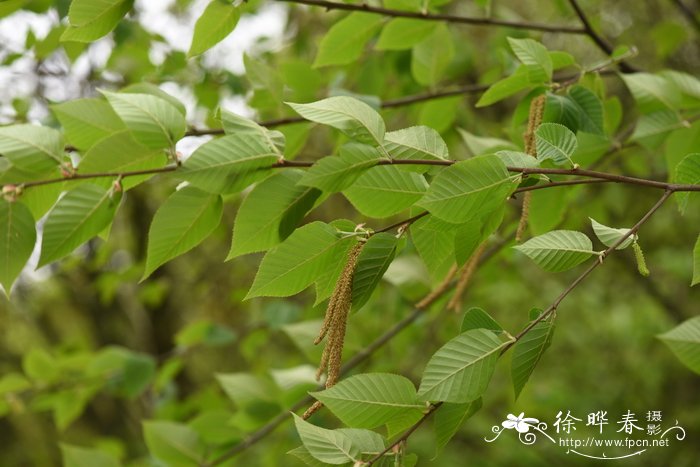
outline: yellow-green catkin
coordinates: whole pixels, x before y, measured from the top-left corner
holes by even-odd
[[[640,275],[647,277],[651,274],[647,266],[644,255],[644,253],[639,245],[636,241],[632,243],[632,248],[634,252],[637,265]]]
[[[541,123],[543,116],[547,97],[543,94],[532,99],[530,106],[527,130],[524,134],[525,152],[533,157],[537,157],[535,132]],[[531,199],[531,192],[526,192],[523,197],[522,212],[516,232],[516,242],[520,242],[528,222]]]

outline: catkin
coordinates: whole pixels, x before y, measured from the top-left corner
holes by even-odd
[[[634,252],[637,265],[640,275],[647,277],[651,274],[647,266],[643,252],[639,245],[636,241],[632,243],[632,248]]]
[[[326,342],[316,376],[319,381],[323,373],[327,372],[325,387],[330,388],[336,384],[340,375],[343,351],[348,317],[352,304],[352,287],[355,270],[359,256],[366,242],[358,242],[349,252],[346,264],[336,284],[327,306],[325,317],[318,336],[313,342],[317,345],[325,338]],[[303,418],[307,419],[323,405],[317,401],[304,413]]]
[[[536,158],[537,157],[535,132],[541,123],[543,117],[546,100],[546,95],[541,95],[532,99],[530,105],[528,123],[527,129],[524,135],[525,151],[528,154]],[[526,192],[523,197],[522,212],[516,232],[516,242],[519,243],[527,225],[531,201],[531,192]]]

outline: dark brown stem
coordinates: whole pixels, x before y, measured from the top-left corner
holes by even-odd
[[[359,11],[393,17],[409,18],[413,19],[429,21],[438,21],[457,24],[468,24],[478,26],[502,26],[517,29],[523,29],[557,33],[578,34],[586,34],[587,30],[577,27],[536,23],[502,20],[491,18],[481,18],[457,16],[445,14],[436,14],[398,10],[371,6],[365,3],[357,4],[344,3],[322,0],[275,0],[281,2],[302,4],[322,7],[328,10],[336,10]]]

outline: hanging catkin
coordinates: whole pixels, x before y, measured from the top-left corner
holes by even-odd
[[[325,387],[329,388],[335,385],[340,375],[342,356],[347,324],[347,320],[352,304],[352,287],[355,270],[358,258],[366,242],[360,241],[349,252],[345,266],[340,275],[329,301],[323,323],[318,336],[313,343],[317,345],[326,337],[326,342],[316,376],[317,380],[321,378],[323,372],[327,370],[327,375]],[[323,405],[317,401],[303,414],[303,419],[307,419]]]
[[[527,129],[524,135],[525,151],[528,154],[536,158],[537,157],[535,132],[541,123],[544,111],[547,96],[541,95],[532,99],[530,105],[528,123]],[[528,221],[530,204],[532,196],[530,192],[526,192],[523,197],[522,211],[515,238],[518,243],[520,242]]]

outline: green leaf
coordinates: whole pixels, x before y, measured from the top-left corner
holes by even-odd
[[[566,126],[554,123],[542,123],[535,132],[536,138],[537,159],[540,161],[551,159],[558,165],[569,164],[573,165],[571,158],[578,145],[576,135],[570,130]]]
[[[258,184],[243,201],[238,211],[234,225],[232,245],[227,260],[244,254],[266,250],[277,245],[291,234],[306,214],[314,205],[322,193],[316,189],[297,184],[305,177],[304,171],[292,170],[285,170]]]
[[[436,441],[436,456],[448,443],[464,423],[468,419],[481,409],[482,405],[482,399],[478,398],[472,402],[459,404],[455,403],[444,403],[440,406],[440,410],[435,412],[434,419],[434,426]]]
[[[594,232],[600,241],[606,246],[611,247],[621,238],[629,232],[629,229],[612,228],[599,223],[593,219],[589,218],[591,222]],[[619,250],[625,249],[637,240],[637,235],[631,235],[620,244],[616,249]]]
[[[225,133],[229,135],[248,135],[262,140],[274,152],[281,156],[284,152],[285,148],[285,136],[280,131],[270,130],[251,120],[239,116],[234,113],[223,110],[221,110],[219,116]]]
[[[529,379],[540,359],[545,351],[550,345],[554,329],[554,322],[550,319],[538,323],[526,334],[519,339],[514,345],[511,363],[511,373],[515,395],[516,400]]]
[[[153,271],[166,262],[189,251],[209,236],[220,223],[223,203],[220,195],[213,195],[193,187],[188,186],[181,189],[172,194],[161,206],[156,213],[149,229],[146,265],[142,280],[148,277]]]
[[[700,235],[698,235],[693,251],[693,277],[691,283],[691,287],[699,283],[700,283]]]
[[[553,66],[551,58],[547,49],[541,44],[531,39],[517,39],[509,37],[508,40],[510,46],[516,56],[525,66],[532,67],[538,67],[542,69],[546,75],[548,80],[552,77]]]
[[[419,174],[402,170],[396,166],[385,165],[371,168],[362,174],[352,186],[342,192],[356,209],[366,216],[376,218],[386,218],[403,211],[411,206],[423,196],[428,186],[423,176]]]
[[[515,188],[514,177],[510,177],[503,162],[495,155],[483,155],[459,162],[442,170],[433,181],[425,195],[417,204],[430,212],[437,217],[451,223],[463,223],[483,216],[490,211],[494,211],[505,202]]]
[[[40,174],[55,168],[61,162],[63,155],[63,141],[60,133],[54,129],[30,124],[23,124],[0,127],[0,155],[4,156],[15,167]]]
[[[149,355],[139,353],[120,347],[108,347],[101,350],[92,360],[87,368],[87,375],[93,377],[107,378],[106,389],[115,394],[132,400],[143,394],[155,376],[156,364],[154,358]]]
[[[100,99],[91,98],[73,100],[51,106],[51,109],[63,127],[68,142],[80,150],[86,150],[105,137],[126,128],[124,124],[108,103]]]
[[[313,66],[318,67],[349,64],[360,58],[366,43],[380,26],[383,20],[381,16],[362,12],[353,12],[333,25],[322,39]]]
[[[79,164],[78,169],[79,173],[84,174],[107,172],[122,173],[126,172],[159,168],[166,166],[167,158],[162,150],[149,148],[137,142],[130,131],[123,130],[108,136],[98,142],[89,149]],[[151,178],[154,174],[148,174],[124,178],[121,183],[124,189],[129,189]]]
[[[334,227],[320,222],[313,222],[295,230],[284,242],[267,252],[261,263],[253,284],[245,299],[261,296],[288,296],[293,295],[303,290],[320,278],[328,271],[334,269],[338,263],[345,263],[345,255],[349,246],[355,241],[353,237],[342,237]]]
[[[343,428],[336,430],[340,433],[346,435],[362,454],[375,455],[381,452],[385,449],[385,441],[383,437],[376,432],[364,429],[350,428]]]
[[[386,133],[384,145],[391,158],[404,160],[427,159],[445,160],[449,158],[449,152],[446,144],[438,132],[431,128],[424,126],[414,126],[408,128]]]
[[[502,326],[483,309],[476,307],[471,307],[465,314],[461,326],[461,333],[475,329],[485,329],[497,333],[503,332]]]
[[[217,374],[216,377],[219,383],[226,394],[236,405],[240,409],[251,407],[260,402],[275,402],[276,393],[277,389],[271,380],[246,373],[232,373],[228,374]]]
[[[368,105],[357,99],[346,96],[335,96],[307,104],[288,103],[291,107],[305,119],[337,128],[350,137],[359,141],[380,146],[384,143],[385,124],[380,115]]]
[[[425,404],[417,399],[415,387],[411,381],[402,376],[383,373],[368,373],[354,376],[344,379],[331,388],[320,392],[310,393],[325,405],[347,426],[362,428],[375,428],[385,424],[394,419],[411,418],[414,422],[420,419],[425,408]]]
[[[452,38],[448,28],[445,24],[438,24],[433,33],[412,48],[411,71],[413,76],[418,83],[428,86],[437,84],[443,77],[445,71],[452,61],[455,53]]]
[[[91,42],[96,40],[112,31],[117,25],[122,18],[131,8],[133,4],[133,0],[73,0],[70,5],[69,16],[70,23],[61,36],[61,41]]]
[[[278,154],[264,141],[251,135],[228,135],[208,142],[198,148],[184,163],[178,173],[181,177],[200,189],[213,193],[231,193],[239,191],[268,175],[271,167],[279,158]]]
[[[212,347],[227,345],[235,342],[237,337],[235,331],[225,326],[206,320],[191,323],[179,331],[175,336],[174,341],[178,346],[187,347],[202,345]]]
[[[682,323],[673,329],[665,333],[658,336],[670,349],[682,363],[696,373],[700,374],[700,317],[694,317]]]
[[[184,117],[186,114],[186,107],[181,101],[172,95],[164,91],[156,85],[148,82],[137,82],[129,85],[119,90],[120,93],[141,94],[146,94],[161,98],[167,101],[175,107]]]
[[[212,0],[207,6],[204,11],[195,24],[193,37],[190,48],[188,52],[188,57],[192,57],[203,53],[225,38],[233,31],[239,20],[240,16],[240,11],[238,7],[229,2],[222,0]]]
[[[423,400],[463,403],[473,401],[483,394],[487,387],[493,373],[500,351],[509,342],[501,342],[494,333],[483,329],[474,329],[463,333],[451,340],[437,351],[431,358],[424,372],[418,393],[419,397]]]
[[[634,132],[630,139],[634,141],[640,141],[647,146],[656,147],[663,142],[663,140],[667,134],[676,129],[683,128],[684,124],[677,112],[670,110],[661,110],[641,115],[637,121]]]
[[[516,93],[542,83],[534,78],[525,66],[521,66],[517,68],[514,74],[496,82],[490,86],[488,90],[484,93],[476,104],[476,107],[484,107],[500,101]]]
[[[578,129],[585,132],[602,135],[604,134],[604,116],[603,105],[599,98],[591,91],[584,87],[579,85],[575,85],[569,90],[568,97],[575,105],[578,112],[579,124]]]
[[[626,73],[620,75],[635,99],[640,111],[644,114],[666,109],[677,110],[680,105],[681,97],[678,87],[672,82],[661,76],[654,75],[649,73]]]
[[[318,460],[310,454],[307,448],[303,446],[300,446],[287,452],[287,454],[292,455],[301,461],[304,465],[312,467],[325,467],[327,464]]]
[[[514,247],[529,257],[544,269],[551,272],[559,272],[570,269],[583,262],[595,253],[592,249],[592,244],[589,238],[583,233],[567,230],[555,230],[533,238],[522,244]]]
[[[700,153],[694,153],[686,156],[676,167],[675,182],[681,184],[689,184],[700,185]],[[696,192],[676,192],[675,196],[679,206],[681,213],[684,213],[690,200],[695,202],[700,201],[700,193]]]
[[[539,166],[539,161],[534,157],[523,152],[517,151],[502,150],[495,153],[507,167],[515,167],[534,168]]]
[[[492,153],[501,150],[518,150],[517,146],[510,141],[498,138],[478,136],[462,129],[458,127],[458,131],[469,151],[473,156],[477,156]]]
[[[124,123],[133,133],[137,141],[150,148],[164,148],[173,147],[178,140],[183,137],[186,129],[186,122],[184,117],[177,108],[165,99],[150,94],[116,93],[105,91],[101,91],[105,96],[114,110]]]
[[[144,421],[143,426],[144,436],[148,449],[152,456],[167,465],[182,467],[195,467],[203,464],[205,457],[206,448],[195,431],[183,424],[166,421]]]
[[[296,427],[303,444],[312,456],[317,459],[328,464],[338,465],[358,461],[360,454],[360,449],[354,445],[350,437],[338,430],[329,430],[318,427],[306,422],[300,417],[292,413]]]
[[[353,308],[358,310],[367,302],[394,258],[396,251],[398,240],[396,236],[388,233],[377,233],[368,239],[358,258],[353,278],[352,289],[352,304]]]
[[[411,238],[420,256],[434,281],[442,280],[455,263],[455,238],[456,234],[455,225],[437,220],[429,215],[413,223],[410,229]],[[431,224],[437,221],[445,224],[449,229],[443,230],[431,228]]]
[[[378,50],[406,50],[411,48],[420,42],[432,33],[435,29],[437,24],[433,22],[407,18],[394,18],[387,23],[383,28],[375,47]]]
[[[73,250],[88,240],[97,235],[109,225],[113,218],[121,198],[120,193],[114,194],[111,189],[89,184],[83,184],[66,193],[58,202],[49,214],[44,225],[42,238],[41,255],[38,266],[42,266],[70,254]]]
[[[29,209],[22,202],[9,202],[4,199],[0,199],[0,283],[8,296],[14,282],[28,261],[35,246],[36,238],[35,221]]]
[[[41,348],[33,348],[23,355],[22,364],[22,368],[25,374],[34,381],[45,383],[50,383],[54,381],[61,375],[55,359],[45,350]]]
[[[350,186],[367,170],[377,164],[381,157],[378,151],[371,146],[357,143],[348,143],[341,147],[339,156],[328,156],[321,159],[310,168],[299,182],[300,184],[318,188],[330,193],[341,191]]]
[[[120,467],[119,461],[110,455],[97,449],[90,449],[61,443],[60,446],[62,457],[63,467]]]

